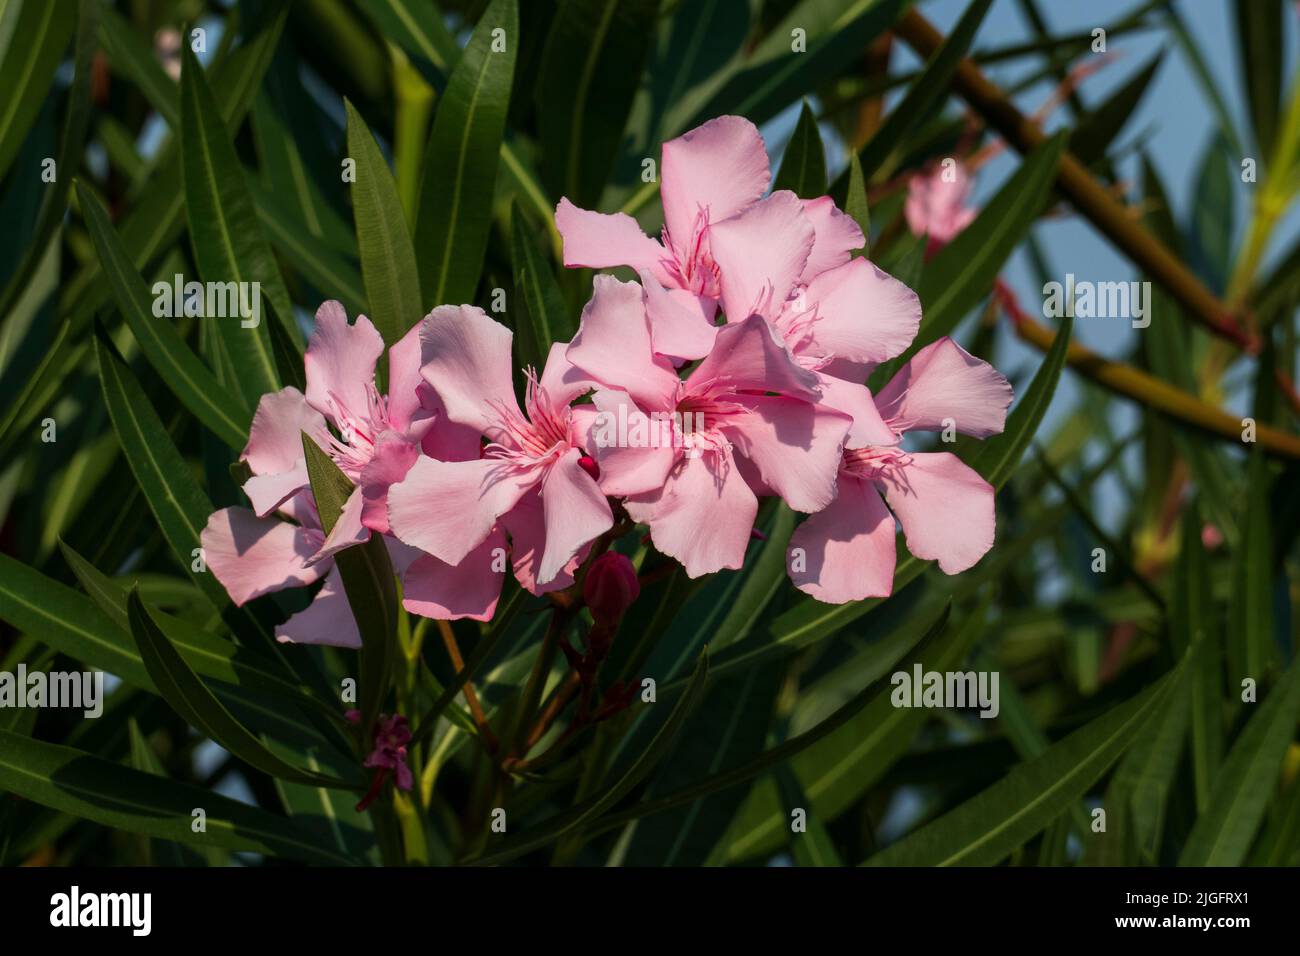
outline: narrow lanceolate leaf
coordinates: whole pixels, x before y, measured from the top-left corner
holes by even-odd
[[[537,249],[530,224],[522,215],[517,204],[512,206],[511,247],[516,297],[516,340],[519,351],[516,364],[522,367],[530,365],[540,369],[545,365],[552,343],[570,339],[575,329],[550,263]]]
[[[784,153],[779,171],[773,184],[773,190],[791,190],[802,199],[810,199],[825,195],[827,187],[825,157],[819,129],[813,113],[806,100],[802,106],[798,122]]]
[[[63,219],[74,171],[78,168],[84,148],[90,110],[90,77],[100,6],[95,0],[79,0],[73,81],[68,93],[68,99],[59,151],[55,159],[55,171],[60,173],[54,183],[46,187],[37,221],[20,262],[9,277],[0,294],[0,317],[9,317],[13,306],[35,272],[47,250],[51,238]]]
[[[1073,318],[1066,317],[1062,321],[1052,346],[1044,357],[1037,373],[1009,416],[1002,433],[987,440],[980,446],[972,465],[995,489],[1000,488],[1010,477],[1035,435],[1055,392],[1065,361],[1072,332]]]
[[[1283,48],[1285,29],[1284,16],[1290,13],[1281,0],[1235,0],[1236,24],[1241,66],[1256,142],[1265,158],[1272,154],[1277,131],[1284,59]]]
[[[195,570],[200,547],[199,536],[213,510],[134,376],[102,336],[96,336],[96,352],[105,403],[125,456],[162,531],[178,560],[201,590],[220,608],[228,603],[228,597],[217,579],[205,570]]]
[[[1251,450],[1247,471],[1248,476],[1244,523],[1233,560],[1233,587],[1226,646],[1229,669],[1229,686],[1239,687],[1242,680],[1249,678],[1259,682],[1272,655],[1273,633],[1273,583],[1276,567],[1272,554],[1272,523],[1274,519],[1270,505],[1271,475],[1267,460],[1258,446],[1249,446]]]
[[[162,632],[139,596],[138,590],[133,590],[128,600],[129,625],[150,676],[162,697],[189,723],[240,759],[274,777],[293,782],[346,789],[355,785],[346,781],[294,767],[272,753],[258,737],[235,718],[206,686]]]
[[[687,719],[703,698],[708,678],[708,655],[706,651],[701,654],[686,689],[656,735],[631,764],[606,791],[533,831],[524,833],[499,848],[472,861],[477,864],[488,865],[504,862],[551,843],[568,833],[595,819],[616,804],[648,776],[671,751]]]
[[[36,803],[107,826],[186,844],[214,846],[325,865],[351,865],[352,859],[317,844],[291,821],[200,787],[160,779],[150,774],[114,763],[73,748],[46,743],[0,730],[0,787]],[[193,827],[195,807],[204,809],[206,827],[197,833]]]
[[[76,24],[77,10],[75,0],[22,0],[12,32],[13,41],[9,44],[0,63],[0,90],[5,91],[0,106],[0,180],[4,177],[17,155],[25,137],[47,97],[47,93],[67,42]],[[23,171],[35,181],[40,170]],[[58,170],[62,175],[70,175],[72,170]]]
[[[1293,662],[1276,686],[1271,689],[1263,703],[1249,706],[1257,708],[1229,752],[1216,778],[1208,808],[1198,818],[1179,858],[1179,866],[1239,866],[1244,861],[1278,783],[1283,761],[1300,717],[1300,662]]]
[[[364,543],[339,551],[334,559],[340,572],[348,602],[355,617],[362,643],[360,693],[363,729],[371,727],[387,692],[398,652],[396,633],[398,606],[394,571],[382,535],[372,533]],[[303,447],[313,495],[326,535],[332,530],[349,496],[358,493],[336,464],[304,433]]]
[[[1070,136],[1069,149],[1081,163],[1090,165],[1102,159],[1107,149],[1120,133],[1140,102],[1163,59],[1163,51],[1156,55],[1128,81],[1102,103],[1082,117]]]
[[[1125,750],[1170,693],[1174,675],[1167,675],[1155,686],[1109,711],[1050,747],[1039,757],[1016,767],[1007,776],[972,799],[868,859],[867,866],[969,866],[994,865],[1047,826],[1084,795]]]
[[[918,78],[860,153],[859,158],[864,175],[870,180],[902,144],[908,132],[927,118],[931,110],[947,95],[951,78],[957,67],[968,51],[993,0],[977,0],[967,7],[959,22],[930,60]]]
[[[862,230],[866,243],[862,249],[854,252],[854,257],[867,255],[870,244],[870,216],[864,175],[858,158],[856,154],[851,157],[848,173],[847,196],[843,210],[854,219]]]
[[[596,206],[617,154],[655,27],[659,0],[561,0],[547,36],[536,91],[545,183],[553,194],[567,196],[577,205],[588,208]]]
[[[802,811],[804,827],[791,833],[790,849],[798,866],[815,867],[838,867],[844,865],[822,819],[811,811],[810,804],[789,766],[781,765],[775,772],[783,803],[788,815],[793,819],[793,815]]]
[[[522,39],[519,34],[517,0],[493,0],[479,21],[462,56],[451,73],[437,111],[425,154],[426,159],[417,212],[415,239],[423,300],[426,309],[441,304],[461,304],[470,302],[478,283],[487,243],[498,163],[518,48]]]
[[[89,191],[78,184],[77,196],[103,271],[116,298],[119,309],[146,358],[185,407],[230,448],[239,449],[246,443],[252,405],[226,389],[181,338],[171,320],[154,315],[152,298],[100,203]]]
[[[282,320],[292,318],[290,301],[246,186],[241,165],[204,73],[188,44],[183,44],[183,67],[181,87],[181,164],[188,226],[195,258],[209,291],[203,321],[216,323],[237,375],[240,392],[251,405],[263,394],[277,390],[280,384],[261,301],[264,295]],[[221,290],[220,298],[211,292]]]
[[[925,270],[918,291],[923,306],[923,321],[913,346],[897,362],[903,361],[921,347],[952,331],[964,315],[977,305],[990,290],[998,273],[1015,247],[1023,240],[1031,226],[1046,206],[1066,137],[1064,133],[1058,133],[1035,150],[967,228],[935,255]]]
[[[392,174],[371,132],[351,103],[345,101],[347,113],[347,138],[350,157],[355,161],[355,181],[352,185],[357,242],[370,318],[388,346],[395,344],[426,313],[421,309],[420,286],[414,250]]]

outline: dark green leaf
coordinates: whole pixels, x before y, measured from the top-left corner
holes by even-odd
[[[812,199],[826,194],[827,187],[825,155],[815,116],[805,100],[796,127],[786,148],[779,171],[772,186],[773,190],[790,190],[803,199]]]

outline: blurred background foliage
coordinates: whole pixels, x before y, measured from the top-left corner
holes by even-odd
[[[1280,0],[1138,1],[1083,27],[1048,0],[492,0],[296,0],[292,2],[0,1],[0,671],[104,669],[113,691],[99,720],[60,710],[0,709],[0,860],[6,863],[511,862],[663,864],[1295,864],[1300,853],[1300,668],[1296,668],[1297,404],[1294,376],[1300,256],[1292,212],[1300,174],[1294,9]],[[619,634],[601,680],[656,678],[658,699],[551,749],[502,783],[458,688],[469,677],[495,730],[510,728],[535,673],[558,684],[565,661],[537,654],[553,610],[510,585],[493,624],[458,623],[435,638],[428,622],[397,620],[393,697],[417,724],[416,791],[364,815],[354,812],[359,770],[338,700],[338,683],[357,669],[352,651],[273,644],[269,630],[308,598],[288,591],[237,609],[194,559],[198,533],[211,509],[242,503],[236,460],[258,395],[302,378],[301,354],[316,304],[329,297],[402,332],[438,302],[492,303],[502,289],[521,366],[573,333],[592,273],[560,268],[552,210],[561,196],[659,228],[658,184],[641,178],[662,142],[720,113],[744,114],[763,128],[782,183],[809,197],[828,193],[870,229],[869,256],[919,291],[926,311],[918,347],[946,333],[1011,375],[1018,398],[1005,436],[958,450],[999,488],[997,545],[974,570],[952,579],[903,554],[891,598],[828,608],[786,584],[783,553],[795,516],[769,505],[745,569],[691,582],[632,534],[618,546],[637,559],[649,584]],[[1079,247],[1052,239],[1066,221],[1113,251],[1101,280],[1151,279],[1156,294],[1150,328],[1119,336],[1041,318],[1040,286],[1076,268]],[[979,218],[932,257],[901,216],[908,174],[951,155],[975,167],[996,153],[979,175]],[[148,287],[176,275],[260,280],[267,314],[255,337],[189,318],[154,320]],[[888,675],[921,662],[927,670],[985,669],[1000,673],[1000,715],[891,707]],[[1199,156],[1186,209],[1172,208],[1146,96],[1175,60],[1179,78],[1168,106],[1209,118],[1210,143],[1175,143]],[[1207,39],[1188,24],[1211,4],[1232,28]],[[1241,104],[1216,75],[1231,48]],[[1104,71],[1103,93],[1076,81],[1083,66]],[[345,156],[357,161],[359,189],[340,176]],[[495,806],[509,815],[505,836],[488,826]],[[487,53],[496,27],[508,38],[502,56]],[[1243,415],[1257,422],[1257,442],[1241,441]],[[206,833],[191,827],[193,807],[206,809]],[[1029,118],[1056,89],[1060,107]]]

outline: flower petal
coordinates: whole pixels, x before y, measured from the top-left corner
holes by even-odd
[[[944,337],[919,351],[876,396],[876,403],[886,423],[898,433],[914,429],[942,431],[948,418],[961,433],[981,438],[1000,433],[1005,425],[1006,413],[1013,396],[1011,387],[1005,378],[989,364],[971,355],[950,338]]]
[[[803,294],[806,301],[817,309],[817,317],[811,326],[812,341],[818,350],[841,359],[867,366],[879,364],[904,352],[917,335],[922,313],[919,299],[914,291],[864,258],[859,258],[815,277]]]
[[[581,549],[613,525],[613,517],[608,503],[593,479],[579,464],[580,452],[576,447],[565,453],[546,469],[540,491],[544,514],[545,542],[536,574],[538,585],[550,584]]]
[[[729,322],[737,322],[755,313],[774,320],[805,269],[814,241],[814,228],[803,212],[802,203],[793,192],[782,190],[772,194],[738,215],[709,226],[709,240],[711,253],[720,273],[722,303]]]
[[[839,604],[871,597],[885,597],[891,593],[896,560],[895,523],[876,490],[869,482],[844,474],[839,478],[837,498],[825,509],[811,516],[797,527],[790,539],[788,572],[791,580],[798,589],[825,603]]]
[[[426,385],[421,374],[422,356],[422,346],[420,340],[420,324],[417,323],[396,343],[389,349],[387,409],[389,422],[393,429],[405,433],[411,426],[422,408],[421,391]]]
[[[532,594],[539,595],[568,587],[574,583],[574,575],[590,549],[585,545],[552,580],[543,585],[538,584],[537,573],[546,542],[546,531],[544,506],[538,489],[532,489],[523,496],[515,507],[502,516],[501,523],[510,538],[510,558],[512,570],[520,586]]]
[[[635,520],[649,524],[654,547],[681,563],[689,576],[693,578],[725,568],[737,569],[742,566],[758,508],[757,499],[744,480],[729,451],[725,449],[682,458],[660,490],[626,499],[627,510]]]
[[[756,465],[766,486],[781,496],[792,509],[808,513],[820,511],[832,502],[844,444],[853,419],[849,415],[824,406],[779,396],[739,395],[735,400],[750,411],[724,420],[720,427],[741,453]]]
[[[712,299],[702,298],[686,290],[664,288],[646,271],[639,274],[645,293],[645,306],[654,352],[674,360],[692,360],[702,358],[712,349],[718,329],[712,321],[717,306]]]
[[[481,459],[459,462],[444,462],[421,456],[414,464],[403,480],[391,486],[388,493],[390,531],[404,542],[431,554],[449,564],[457,565],[487,538],[501,515],[513,508],[523,494],[541,479],[540,469],[518,470],[498,459]]]
[[[366,415],[369,408],[368,388],[373,385],[376,364],[384,349],[383,339],[368,318],[359,315],[355,324],[349,324],[343,307],[339,302],[331,300],[322,304],[316,312],[316,327],[312,334],[304,357],[306,376],[306,399],[309,405],[337,422],[341,411],[355,417]]]
[[[362,517],[365,505],[363,493],[361,487],[356,487],[345,501],[342,509],[331,531],[327,536],[319,549],[310,560],[313,565],[327,558],[346,548],[366,542],[370,538],[371,531],[363,525]]]
[[[211,515],[200,536],[203,556],[207,566],[226,589],[237,606],[263,595],[286,588],[307,585],[319,579],[329,570],[329,562],[309,566],[308,560],[320,547],[323,538],[319,533],[273,518],[260,518],[248,509],[231,507],[219,510]]]
[[[714,348],[686,380],[686,395],[697,396],[739,390],[776,393],[812,401],[820,399],[815,373],[801,367],[795,362],[784,342],[780,340],[765,319],[755,315],[738,322],[731,323],[719,329]]]
[[[994,490],[986,481],[953,454],[944,453],[912,453],[907,464],[886,471],[876,478],[890,507],[901,521],[909,550],[917,557],[936,561],[946,574],[956,574],[973,566],[993,546],[995,535]]]
[[[291,617],[275,629],[276,639],[281,642],[338,646],[356,649],[361,647],[360,633],[343,587],[340,571],[333,569],[309,606]]]
[[[585,375],[608,386],[623,389],[646,408],[664,409],[672,407],[680,381],[669,360],[654,353],[641,286],[635,283],[623,282],[609,276],[595,276],[592,297],[583,309],[579,330],[565,351],[566,358]]]
[[[600,390],[592,397],[596,412],[582,444],[600,468],[599,486],[606,495],[622,496],[652,491],[661,487],[677,456],[671,419],[656,418],[643,412],[624,391]]]
[[[845,444],[846,448],[859,448],[868,445],[888,445],[897,442],[897,436],[883,421],[868,388],[863,385],[818,373],[819,386],[822,394],[821,404],[849,415],[854,420]]]
[[[660,261],[667,255],[658,241],[645,235],[637,221],[624,213],[604,214],[575,207],[567,198],[562,198],[557,206],[555,217],[556,226],[563,239],[565,266],[601,269],[625,265],[650,272],[666,283],[671,281]]]
[[[519,414],[512,383],[512,332],[475,306],[438,306],[421,324],[422,363],[421,374],[437,393],[451,421],[473,427],[494,440],[500,437],[501,409],[515,415]]]
[[[664,144],[662,151],[662,197],[665,224],[674,243],[689,242],[699,212],[705,211],[710,222],[718,222],[738,214],[760,199],[767,190],[771,179],[770,164],[761,135],[753,122],[737,116],[720,116]]]
[[[815,230],[814,243],[800,281],[805,284],[824,271],[840,266],[849,261],[853,251],[864,248],[865,241],[861,228],[853,218],[840,210],[828,195],[803,201],[803,211]]]
[[[385,432],[380,437],[374,449],[372,457],[362,470],[359,477],[359,486],[363,496],[361,522],[365,527],[383,534],[390,533],[387,506],[388,491],[391,485],[403,479],[420,455],[419,447],[395,432]]]
[[[470,619],[480,621],[490,620],[495,612],[504,579],[505,534],[499,529],[495,529],[457,565],[449,565],[428,554],[422,555],[408,568],[403,579],[403,606],[407,611],[425,617],[443,620]]]

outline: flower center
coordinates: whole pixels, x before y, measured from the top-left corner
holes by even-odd
[[[671,257],[660,260],[666,271],[676,279],[681,287],[699,295],[716,299],[720,297],[720,276],[718,268],[712,257],[708,242],[709,213],[707,208],[701,208],[697,212],[691,231],[685,242],[679,245],[670,234],[666,225],[663,231],[663,244],[671,253]]]
[[[883,478],[890,475],[911,462],[911,456],[901,449],[885,446],[869,446],[864,448],[846,449],[843,454],[841,469],[854,476],[869,479]]]

